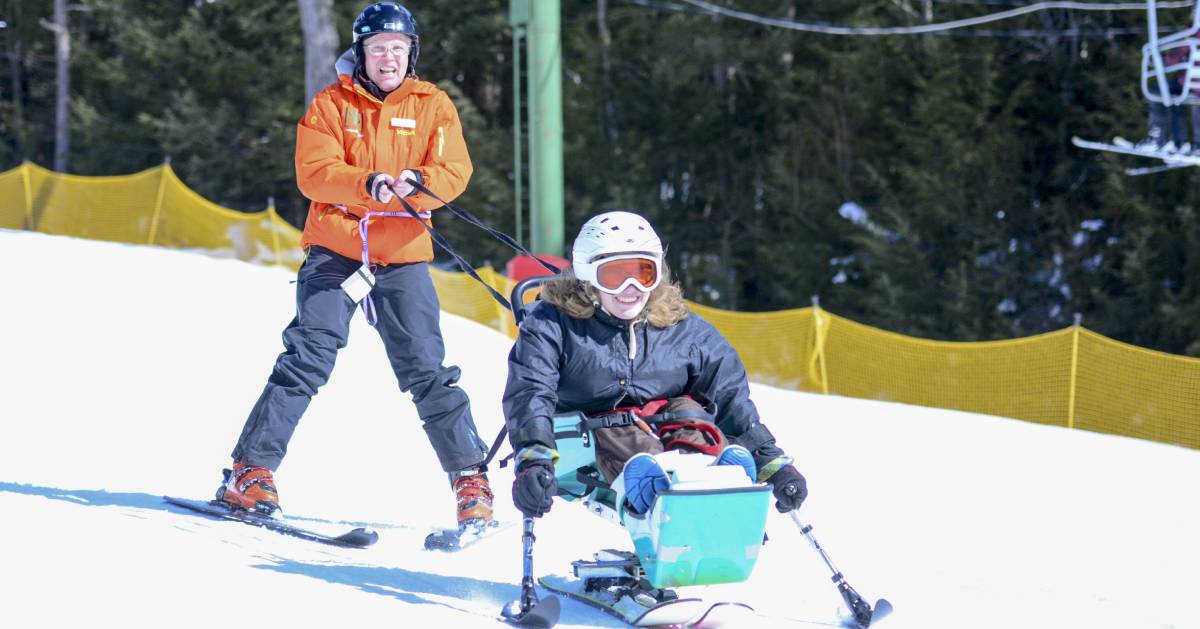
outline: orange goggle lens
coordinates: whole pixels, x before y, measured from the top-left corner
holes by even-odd
[[[650,289],[656,284],[658,277],[658,271],[657,266],[653,260],[642,258],[627,258],[603,262],[596,267],[596,280],[599,286],[611,290],[618,290],[628,279],[633,278],[644,289]]]

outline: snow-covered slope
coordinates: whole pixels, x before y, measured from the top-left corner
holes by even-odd
[[[521,565],[518,526],[455,556],[424,552],[420,541],[431,528],[453,522],[452,496],[406,395],[399,392],[374,331],[358,316],[331,381],[314,400],[277,475],[285,509],[314,527],[367,523],[381,532],[381,542],[367,550],[342,550],[184,513],[161,503],[161,494],[207,498],[281,346],[279,335],[293,312],[293,273],[189,253],[0,230],[0,582],[0,624],[11,627],[158,626],[203,627],[232,620],[286,627],[492,627],[501,604],[517,595]],[[868,598],[887,596],[897,608],[886,628],[1081,627],[1101,628],[1200,627],[1195,592],[1200,583],[1200,451],[954,412],[783,391],[755,385],[754,397],[766,421],[809,479],[811,495],[801,513],[851,584]],[[714,587],[712,595],[739,598],[756,606],[763,627],[805,626],[795,619],[832,620],[839,601],[826,568],[787,518],[772,515],[768,543],[749,583]],[[498,430],[508,338],[458,317],[443,315],[449,362],[462,366],[480,430],[488,441]],[[561,502],[538,525],[535,571],[567,572],[571,561],[602,547],[628,548],[623,531]],[[616,621],[570,601],[564,607],[561,627],[620,626]],[[517,518],[509,498],[510,470],[491,472],[500,518]]]

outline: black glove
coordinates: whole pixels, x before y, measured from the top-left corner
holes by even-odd
[[[512,493],[514,504],[526,517],[540,517],[548,512],[552,505],[552,501],[557,493],[557,482],[551,462],[547,460],[537,460],[533,461],[525,461],[519,464],[513,484]]]
[[[790,464],[781,468],[767,480],[773,487],[773,494],[777,498],[776,509],[782,513],[787,513],[799,508],[807,496],[806,479]]]

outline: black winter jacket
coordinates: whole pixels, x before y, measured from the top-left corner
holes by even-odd
[[[768,429],[760,423],[758,412],[750,398],[745,368],[733,348],[713,326],[694,313],[667,328],[656,328],[643,321],[632,324],[635,356],[630,358],[631,325],[599,309],[588,319],[575,319],[548,302],[536,302],[522,322],[519,336],[510,353],[508,380],[502,404],[513,449],[539,444],[554,448],[552,416],[557,413],[579,411],[589,414],[625,406],[641,406],[653,400],[685,395],[716,404],[716,424],[732,442],[748,447],[760,465],[783,454]]]

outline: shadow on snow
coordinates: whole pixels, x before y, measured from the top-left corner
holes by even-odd
[[[111,506],[154,510],[196,516],[196,512],[164,502],[161,495],[155,494],[120,492],[110,492],[102,490],[67,489],[12,483],[0,481],[0,492],[6,492],[34,496],[63,501],[84,506]],[[285,519],[289,521],[332,524],[379,529],[406,529],[410,526],[399,524],[332,520],[286,514]],[[210,516],[200,516],[215,519],[220,519]]]
[[[466,577],[441,575],[392,567],[315,564],[286,560],[277,563],[256,565],[261,569],[316,578],[330,583],[354,587],[368,593],[389,596],[409,604],[435,605],[470,614],[499,619],[501,609],[506,602],[517,598],[521,591],[518,583],[501,583]],[[625,627],[628,626],[582,604],[563,599],[563,608],[559,623],[603,627]],[[451,597],[465,601],[479,602],[475,605],[459,606],[439,598]],[[548,595],[539,589],[539,596]]]
[[[0,482],[0,492],[6,492],[34,496],[63,501],[84,506],[110,506],[158,510],[168,512],[183,513],[183,509],[167,505],[160,496],[143,493],[129,493],[109,492],[102,490],[90,490],[66,489]]]
[[[406,603],[442,606],[455,611],[499,619],[500,608],[507,602],[520,596],[519,575],[514,575],[514,583],[500,583],[465,577],[439,575],[399,568],[319,564],[312,564],[282,559],[273,564],[261,564],[255,567],[282,573],[303,575],[335,584],[355,587],[367,593],[390,596]],[[101,490],[67,489],[6,482],[0,481],[0,492],[4,492],[59,500],[80,506],[132,508],[195,516],[195,512],[163,502],[161,495],[132,492],[112,492]],[[583,605],[566,599],[564,603],[560,623],[607,627],[621,627],[625,625]],[[495,608],[459,606],[422,595],[486,601]],[[385,528],[405,528],[390,524],[346,523],[361,526],[377,526]],[[326,520],[289,516],[289,519],[330,522]],[[414,553],[428,553],[421,549],[414,549]],[[547,595],[543,590],[538,595]]]

